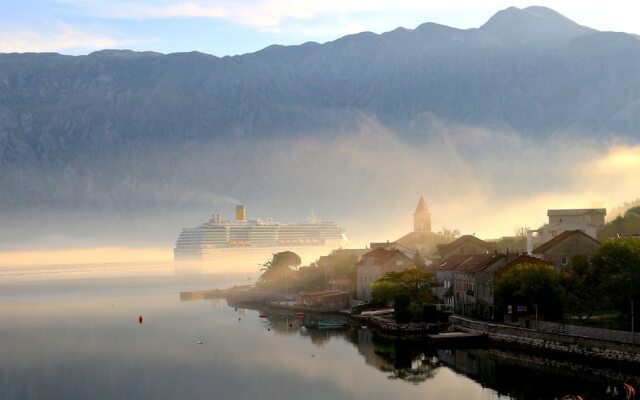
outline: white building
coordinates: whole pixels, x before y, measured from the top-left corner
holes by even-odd
[[[550,209],[547,214],[549,219],[548,223],[535,230],[527,230],[527,252],[531,256],[533,249],[545,243],[566,231],[571,231],[578,230],[596,239],[597,231],[603,227],[605,223],[606,209],[602,208],[592,209]]]

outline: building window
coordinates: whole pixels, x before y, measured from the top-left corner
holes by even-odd
[[[569,265],[568,264],[568,258],[566,257],[562,257],[562,258],[561,262],[563,266]]]
[[[396,261],[396,266],[402,266],[403,264],[403,260],[399,260],[401,259],[397,260]]]

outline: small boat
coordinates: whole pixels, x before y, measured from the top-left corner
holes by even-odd
[[[260,313],[259,318],[267,318],[267,315],[263,314],[261,314]]]
[[[346,321],[332,320],[321,320],[317,322],[317,324],[319,329],[339,329],[344,328],[348,325]]]
[[[296,312],[296,317],[302,318],[303,316],[304,318],[305,313],[303,312]]]

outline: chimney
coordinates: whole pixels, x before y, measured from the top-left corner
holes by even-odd
[[[236,220],[239,221],[246,221],[246,211],[244,206],[242,205],[237,205],[236,208]]]

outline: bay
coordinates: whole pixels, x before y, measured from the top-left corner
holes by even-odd
[[[225,300],[180,301],[180,292],[253,283],[257,277],[251,273],[220,273],[205,269],[182,269],[169,264],[150,263],[73,266],[0,268],[0,399],[188,399],[195,398],[236,399],[407,399],[413,398],[458,399],[559,398],[567,394],[578,393],[593,398],[610,398],[606,391],[636,377],[627,371],[581,364],[565,360],[551,359],[504,349],[440,349],[423,342],[393,339],[359,326],[339,331],[317,330],[303,326],[303,321],[276,310],[250,310],[228,305]],[[258,317],[264,311],[268,318]]]

